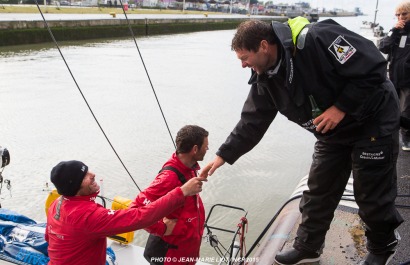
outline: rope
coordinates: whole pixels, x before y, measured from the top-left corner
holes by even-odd
[[[130,24],[128,17],[126,13],[123,5],[122,0],[119,0],[123,11],[123,13],[126,19],[129,30],[133,39],[139,55],[146,74],[152,90],[156,100],[162,116],[164,121],[170,137],[175,149],[176,149],[176,145],[171,133],[166,119],[160,103],[153,85],[149,74],[139,48],[133,31]]]
[[[40,8],[37,0],[34,0],[39,11],[41,15],[45,25],[50,35],[60,54],[73,80],[76,86],[87,106],[98,126],[112,149],[129,176],[134,183],[138,190],[141,191],[141,190],[132,176],[120,157],[109,139],[106,134],[99,122],[91,108],[80,87],[77,82],[68,64],[65,59],[64,55],[63,55],[59,46],[42,12]]]

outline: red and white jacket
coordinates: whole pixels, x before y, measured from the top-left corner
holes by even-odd
[[[197,195],[186,197],[184,205],[165,217],[169,219],[178,219],[171,235],[167,236],[163,236],[165,232],[166,228],[165,224],[160,219],[156,224],[144,229],[150,233],[159,236],[168,243],[179,247],[176,249],[170,248],[165,256],[170,259],[165,259],[164,265],[173,264],[195,264],[195,259],[199,258],[199,254],[200,246],[204,229],[205,213],[203,203],[198,193]],[[142,191],[136,198],[130,207],[140,207],[145,205],[149,205],[163,196],[171,190],[182,185],[176,173],[169,170],[165,170],[158,174],[149,187]],[[184,165],[174,153],[170,159],[162,167],[172,166],[184,175],[187,181],[196,176],[197,172],[200,168],[197,163],[192,169]]]
[[[62,202],[60,208],[58,221],[55,217],[57,213],[57,205],[61,197],[52,203],[48,211],[45,239],[49,244],[48,249],[48,253],[50,260],[49,265],[105,265],[106,259],[106,250],[107,242],[106,237],[139,229],[149,226],[176,209],[184,205],[185,198],[180,187],[172,190],[165,196],[155,202],[144,207],[116,210],[107,209],[100,205],[94,202],[98,193],[87,196],[77,196],[69,197],[63,196]]]

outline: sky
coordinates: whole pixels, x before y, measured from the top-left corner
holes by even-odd
[[[273,0],[274,3],[290,3],[290,4],[298,2],[306,2],[310,3],[311,7],[325,8],[331,10],[334,8],[342,9],[348,11],[353,11],[355,7],[360,7],[362,11],[366,14],[372,15],[373,16],[375,12],[377,0],[299,0],[294,1],[290,0]],[[389,16],[394,16],[395,8],[402,0],[378,0],[378,15]]]

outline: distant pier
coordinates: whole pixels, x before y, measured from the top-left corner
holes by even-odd
[[[127,20],[119,16],[111,16],[107,13],[107,18],[101,19],[81,19],[77,18],[71,19],[47,19],[47,23],[57,41],[67,41],[93,39],[125,37],[130,35],[129,25],[135,36],[144,36],[202,31],[221,30],[234,29],[243,21],[253,19],[284,22],[288,19],[284,17],[263,16],[259,17],[252,16],[232,17],[212,17],[204,15],[201,17],[182,17],[130,18]],[[0,46],[4,46],[28,44],[51,42],[51,38],[43,20],[38,19],[34,20],[16,19],[6,21],[0,21]],[[87,15],[82,16],[87,18]]]

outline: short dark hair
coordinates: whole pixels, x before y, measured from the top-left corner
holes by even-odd
[[[201,148],[205,138],[209,135],[208,131],[207,131],[201,127],[194,125],[186,125],[179,130],[176,137],[176,145],[177,147],[176,152],[177,154],[182,153],[186,153],[190,152],[192,148],[196,145],[200,148]]]
[[[262,40],[266,40],[270,44],[276,44],[276,38],[272,26],[268,23],[263,21],[255,20],[250,20],[243,22],[239,25],[232,41],[231,48],[234,51],[245,49],[249,51],[257,52],[259,50],[260,44]]]

